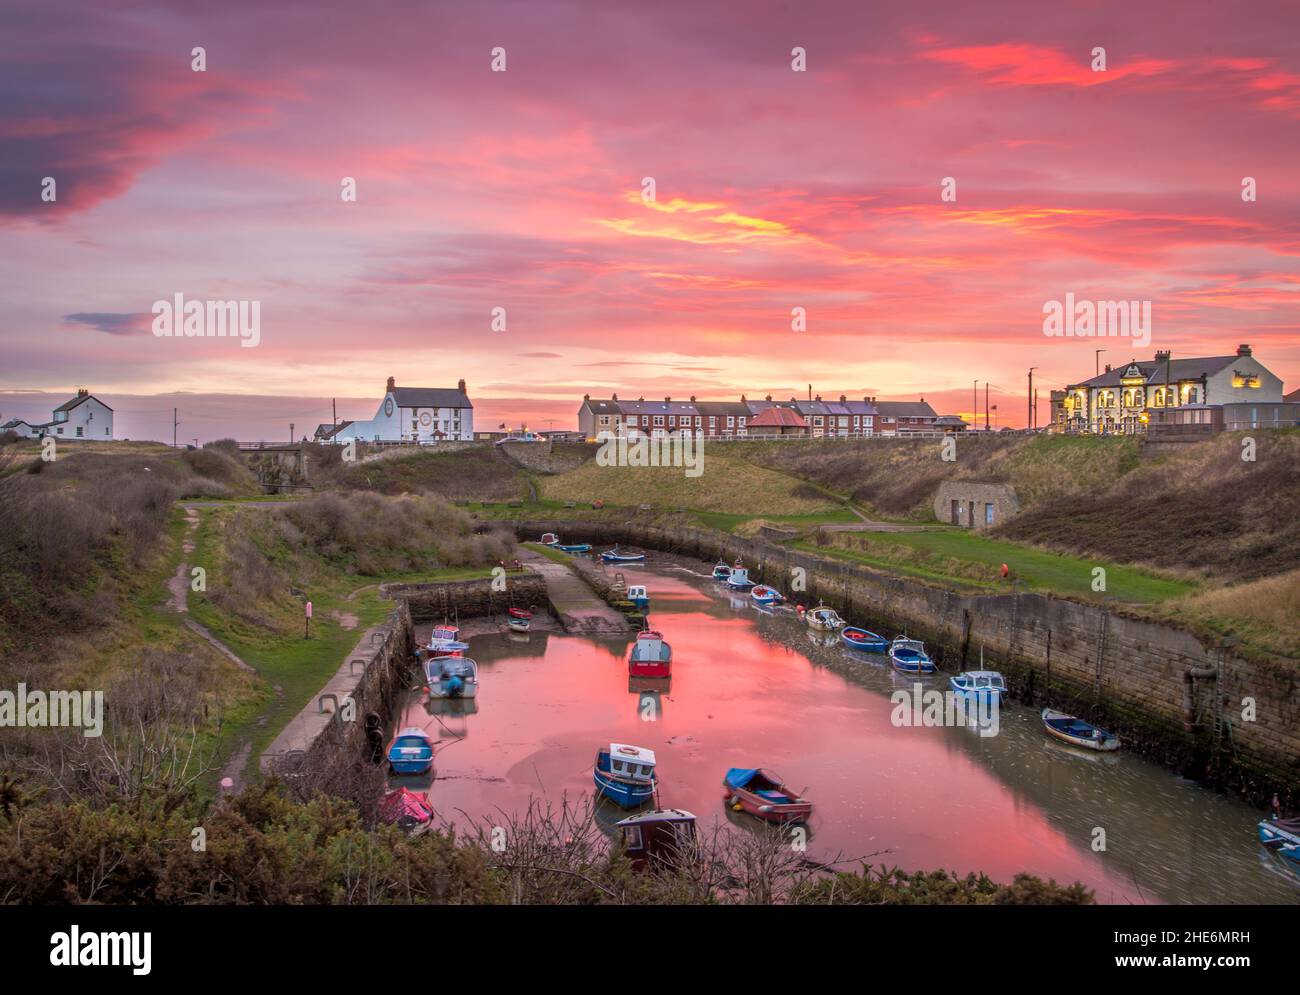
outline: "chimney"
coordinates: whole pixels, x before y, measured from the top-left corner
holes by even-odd
[[[87,388],[78,388],[77,393],[78,398],[89,396],[89,392]]]
[[[841,394],[839,399],[841,404],[846,403],[847,397],[846,399],[846,395],[842,394]]]
[[[386,392],[392,392],[395,388],[395,378],[391,376],[387,378],[386,388]]]
[[[618,401],[618,397],[617,393],[613,393],[611,399],[612,401],[616,402]]]
[[[817,394],[815,398],[816,402],[821,402],[822,398],[820,394]]]
[[[772,396],[771,394],[767,394],[765,399],[768,403],[772,401]],[[742,402],[744,399],[744,395],[742,395]]]
[[[1252,355],[1251,347],[1247,344],[1239,344],[1236,355],[1241,358],[1251,357]]]
[[[590,399],[590,395],[588,394],[584,394],[584,402],[589,401]]]
[[[665,402],[667,403],[671,402],[671,397],[669,396],[665,396]]]
[[[1168,350],[1157,350],[1155,356],[1155,361],[1158,363],[1168,362],[1172,353]]]
[[[1105,367],[1104,372],[1107,373],[1111,372],[1112,366],[1111,368],[1111,364],[1106,364]]]
[[[639,396],[639,402],[644,402],[645,400],[644,395]]]
[[[463,378],[458,381],[458,385],[457,389],[463,394],[466,390],[466,382]]]
[[[740,399],[740,403],[747,403],[746,395],[742,394]],[[770,400],[770,396],[769,394],[768,400]]]
[[[690,401],[691,403],[695,403],[696,399],[696,395],[690,395]]]

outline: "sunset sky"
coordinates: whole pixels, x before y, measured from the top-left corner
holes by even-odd
[[[408,386],[469,386],[478,426],[573,427],[581,395],[726,398],[814,393],[928,400],[942,413],[970,414],[972,380],[991,381],[1000,425],[1026,423],[1025,372],[1034,365],[1045,420],[1048,390],[1092,374],[1095,348],[1112,364],[1170,349],[1177,356],[1230,354],[1242,342],[1293,391],[1300,381],[1300,7],[1293,3],[1091,2],[869,3],[678,2],[154,3],[5,0],[0,18],[0,418],[41,419],[82,385],[116,409],[118,437],[171,439],[171,407],[181,408],[180,438],[275,438],[331,418],[370,418],[389,374]],[[261,300],[261,343],[155,337],[148,328],[154,300],[186,297]],[[1065,297],[1152,301],[1151,344],[1044,337],[1043,305]],[[356,178],[357,202],[341,201],[342,178]],[[793,307],[807,309],[807,331],[791,330]],[[45,176],[57,179],[57,201],[40,199]],[[206,48],[206,72],[191,70],[193,47]],[[807,72],[791,70],[794,47],[806,49]],[[945,176],[956,180],[956,202],[940,200]],[[493,48],[506,49],[506,72],[492,72]],[[1257,201],[1242,200],[1242,178],[1255,178]],[[490,330],[495,307],[506,308],[506,330]],[[1095,47],[1106,49],[1106,71],[1091,69]],[[656,200],[642,198],[643,178],[654,177]]]

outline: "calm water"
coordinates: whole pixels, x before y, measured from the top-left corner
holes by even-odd
[[[575,800],[592,792],[591,767],[597,748],[613,741],[649,747],[658,753],[661,802],[696,813],[702,824],[744,825],[745,817],[725,812],[720,782],[727,767],[767,766],[815,802],[808,856],[822,860],[891,851],[872,860],[914,869],[982,870],[1001,882],[1024,870],[1060,882],[1083,881],[1104,902],[1299,903],[1300,883],[1269,861],[1254,836],[1260,813],[1129,754],[1099,756],[1058,745],[1044,735],[1037,712],[1012,703],[1002,708],[1000,735],[981,738],[970,729],[894,727],[889,693],[913,682],[892,672],[886,658],[849,653],[785,614],[765,616],[703,575],[699,564],[662,557],[635,573],[650,587],[652,621],[674,648],[670,689],[656,696],[629,689],[626,661],[630,640],[601,641],[540,632],[472,637],[470,654],[480,663],[480,693],[473,704],[407,700],[399,727],[418,725],[439,737],[436,777],[427,794],[442,818],[452,822],[522,809],[532,797]],[[1106,830],[1106,853],[1091,850],[1094,826]],[[946,688],[944,675],[924,681],[927,687]]]

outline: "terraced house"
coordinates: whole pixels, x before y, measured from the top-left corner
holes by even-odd
[[[1205,425],[1204,431],[1253,425],[1259,427],[1262,421],[1294,424],[1294,413],[1281,410],[1296,406],[1283,404],[1283,382],[1253,357],[1250,345],[1242,344],[1234,355],[1175,359],[1169,351],[1158,351],[1153,360],[1106,367],[1098,376],[1067,386],[1058,406],[1053,399],[1054,430],[1103,434],[1130,434],[1144,432],[1153,421],[1163,427]],[[1266,406],[1266,417],[1261,419],[1260,405]]]

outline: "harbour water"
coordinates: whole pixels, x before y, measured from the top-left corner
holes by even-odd
[[[673,647],[673,674],[665,689],[630,685],[626,664],[631,638],[597,640],[542,631],[471,636],[469,654],[480,664],[480,691],[474,702],[428,702],[412,691],[391,730],[419,726],[438,739],[435,780],[411,787],[425,790],[440,819],[453,823],[524,809],[532,798],[555,804],[589,797],[596,750],[618,741],[656,751],[662,804],[693,811],[706,829],[716,823],[745,832],[749,818],[725,810],[720,782],[727,768],[760,766],[773,770],[814,802],[807,856],[820,861],[860,857],[910,870],[982,871],[1002,882],[1023,871],[1063,883],[1084,882],[1102,903],[1300,903],[1300,883],[1259,847],[1254,828],[1263,813],[1122,751],[1104,756],[1058,744],[1045,736],[1037,711],[1010,702],[1001,707],[998,735],[981,736],[971,728],[895,726],[890,695],[917,682],[892,672],[885,656],[852,653],[827,634],[811,632],[788,611],[765,615],[708,578],[706,565],[664,556],[623,572],[649,587],[652,623]],[[925,688],[947,689],[947,673],[922,680]]]

